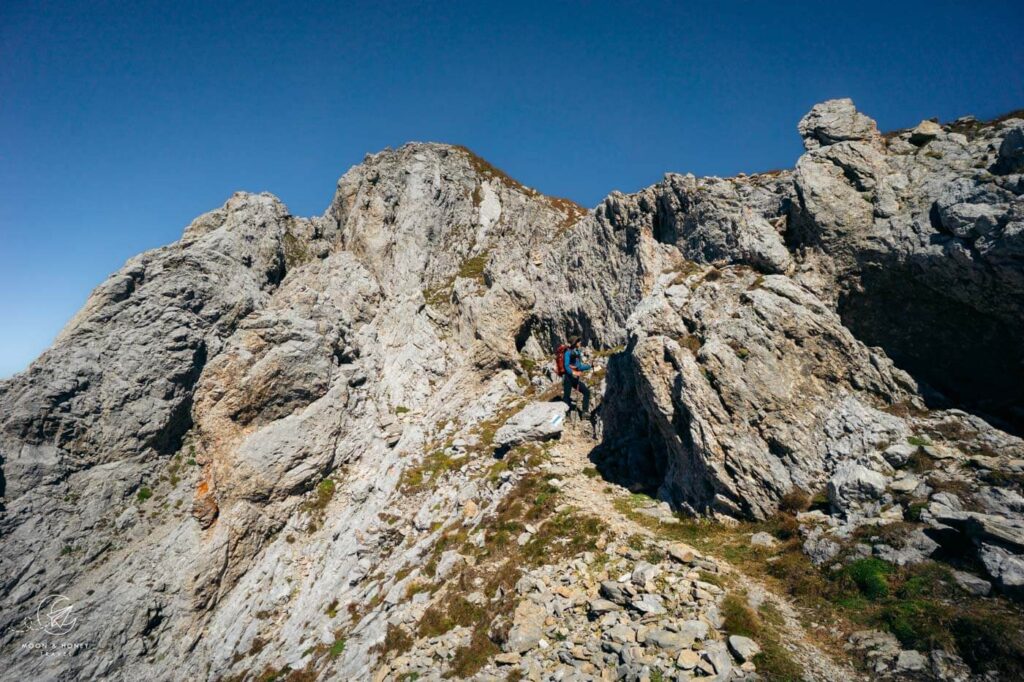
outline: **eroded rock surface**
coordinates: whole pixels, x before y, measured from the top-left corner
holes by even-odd
[[[807,150],[790,170],[725,179],[673,174],[635,195],[614,193],[591,212],[527,188],[461,147],[416,143],[370,156],[343,176],[324,216],[298,219],[271,195],[238,194],[188,226],[179,242],[135,257],[97,288],[50,348],[26,371],[0,384],[0,453],[3,469],[0,640],[12,679],[202,679],[240,679],[302,671],[320,679],[381,679],[414,672],[426,680],[465,667],[482,680],[514,668],[527,676],[644,677],[655,664],[688,676],[744,679],[756,675],[758,643],[723,631],[720,588],[701,579],[721,566],[679,544],[654,563],[600,532],[600,547],[576,546],[591,522],[573,516],[558,476],[539,476],[546,447],[567,428],[549,355],[557,342],[580,333],[597,352],[597,416],[586,427],[601,439],[592,457],[604,477],[661,499],[636,513],[670,525],[676,512],[765,520],[796,493],[822,494],[818,508],[798,514],[798,543],[823,568],[855,552],[906,567],[942,551],[959,553],[971,567],[955,577],[966,592],[1020,597],[1024,584],[1024,445],[1019,438],[1024,400],[1024,182],[1020,173],[1024,120],[929,122],[885,136],[846,99],[816,106],[798,125]],[[39,602],[52,593],[66,596],[80,615],[74,635],[97,653],[63,658],[27,655],[24,645],[48,640],[33,621]],[[918,654],[868,632],[853,643],[878,651],[878,674],[962,677],[964,662],[939,650]],[[438,601],[456,595],[454,616],[438,616]],[[459,623],[492,617],[486,633]],[[757,535],[757,551],[773,551],[773,537]],[[518,582],[493,559],[508,557]]]

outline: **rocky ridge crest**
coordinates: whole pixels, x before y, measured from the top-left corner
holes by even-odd
[[[794,170],[724,179],[674,175],[636,194],[613,193],[592,212],[527,188],[462,147],[417,143],[372,155],[344,175],[324,216],[296,218],[274,196],[239,193],[186,228],[179,242],[135,257],[97,288],[54,343],[28,370],[0,384],[0,455],[3,461],[2,646],[13,654],[7,674],[45,679],[139,678],[254,679],[266,671],[315,678],[453,674],[490,679],[502,665],[539,680],[556,673],[641,679],[662,664],[679,676],[753,677],[753,650],[713,614],[727,591],[701,580],[722,562],[681,569],[669,560],[652,574],[676,576],[620,598],[600,580],[604,550],[628,542],[621,529],[590,527],[543,464],[552,448],[536,442],[563,432],[535,420],[520,433],[512,416],[559,392],[546,360],[557,340],[580,333],[604,356],[590,457],[604,478],[690,514],[764,522],[799,493],[827,493],[826,506],[797,514],[799,544],[816,565],[844,561],[844,546],[902,567],[953,550],[973,569],[962,580],[1018,599],[1024,586],[1024,445],[1021,440],[1024,369],[1024,120],[930,122],[885,136],[846,99],[818,104],[797,126],[807,149]],[[18,648],[41,634],[18,627],[42,595],[65,593],[83,614],[77,635],[96,650],[63,660],[24,655]],[[960,675],[963,663],[911,667],[898,647],[876,674]],[[586,542],[546,558],[578,562],[555,576],[539,551],[580,530]],[[575,641],[586,657],[540,655],[547,628]],[[552,578],[569,591],[550,625],[525,603],[547,601]],[[671,594],[679,614],[652,614],[629,599]],[[864,543],[862,529],[912,521],[898,538]],[[522,576],[495,562],[514,527]],[[442,601],[471,615],[431,629],[429,614]],[[611,569],[636,573],[642,547],[622,552]],[[511,621],[470,628],[499,606],[511,609]],[[448,632],[458,640],[445,649],[422,647]],[[466,668],[456,651],[491,653]],[[688,638],[690,621],[711,626]],[[553,502],[524,504],[525,494]]]

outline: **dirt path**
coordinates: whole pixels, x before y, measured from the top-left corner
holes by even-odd
[[[592,436],[589,423],[573,422],[567,424],[560,441],[551,449],[551,472],[562,480],[562,491],[568,502],[584,513],[600,518],[616,534],[626,537],[637,534],[650,538],[663,548],[671,542],[619,511],[614,501],[625,494],[623,490],[598,475],[586,475],[595,470],[588,456],[598,443]],[[836,680],[863,680],[864,676],[836,661],[816,644],[801,620],[799,611],[785,598],[768,590],[764,585],[733,567],[721,557],[708,556],[717,563],[726,567],[735,578],[735,586],[746,594],[755,607],[763,601],[771,601],[783,616],[784,624],[779,626],[779,633],[793,656],[803,667],[808,679],[829,682]]]

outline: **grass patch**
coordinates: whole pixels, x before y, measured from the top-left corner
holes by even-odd
[[[508,633],[492,629],[497,615],[513,613],[518,597],[513,588],[525,571],[533,567],[560,561],[596,548],[598,538],[607,531],[603,522],[595,518],[581,515],[569,509],[556,512],[559,502],[559,492],[542,474],[534,473],[523,477],[481,524],[485,532],[483,545],[479,547],[469,541],[469,530],[454,522],[438,539],[424,568],[427,576],[436,571],[436,561],[445,550],[453,549],[476,560],[460,564],[455,574],[447,577],[439,600],[425,611],[416,629],[420,637],[436,636],[460,626],[471,629],[470,643],[456,651],[445,674],[459,678],[471,676],[481,669],[499,650],[499,644]],[[471,603],[461,595],[477,590],[490,597],[503,595],[498,601],[479,605]],[[516,540],[528,522],[538,528],[522,547]]]
[[[458,626],[469,626],[475,624],[485,613],[482,607],[470,602],[459,594],[447,600],[443,606],[431,606],[424,613],[418,625],[418,636],[423,637],[433,637],[441,635]]]
[[[722,277],[722,271],[717,268],[712,266],[704,275],[700,282],[712,282],[720,280]]]
[[[323,511],[334,495],[336,488],[335,482],[331,479],[324,479],[317,485],[314,497],[307,508],[313,511]]]
[[[454,677],[460,679],[468,678],[480,671],[494,655],[500,652],[500,648],[488,637],[487,633],[478,628],[473,631],[469,644],[456,650],[450,663],[450,667],[446,677]]]
[[[346,641],[343,637],[335,640],[328,651],[329,656],[332,658],[336,658],[344,652],[345,648]]]
[[[414,644],[414,640],[410,634],[401,626],[394,624],[389,624],[383,640],[372,648],[371,651],[380,655],[382,659],[391,656],[398,656],[410,650]]]
[[[153,492],[150,488],[146,486],[142,486],[136,493],[136,498],[138,502],[142,503],[149,499],[153,496]]]
[[[990,670],[1008,679],[1024,679],[1024,608],[1003,597],[976,598],[959,589],[946,566],[932,560],[900,568],[876,558],[851,557],[848,549],[836,559],[845,565],[839,570],[815,567],[802,551],[794,517],[787,512],[767,521],[724,525],[707,520],[681,517],[678,524],[663,524],[636,511],[650,499],[637,495],[615,499],[617,509],[665,540],[685,542],[700,551],[723,557],[747,574],[764,581],[772,590],[788,596],[812,620],[832,626],[821,634],[830,649],[841,653],[849,633],[863,629],[882,629],[893,633],[904,647],[926,651],[939,647],[960,655],[978,675]],[[753,613],[742,599],[729,597],[722,603],[728,631],[753,637],[762,647],[762,659],[755,659],[759,671],[769,679],[799,679],[787,665],[788,652],[771,644],[763,624],[769,617]],[[904,523],[865,529],[851,540],[850,545],[869,536],[898,547],[911,524]],[[765,550],[755,551],[748,545],[751,532],[766,531],[783,541],[765,557]],[[787,506],[795,510],[804,504],[803,495]],[[850,659],[851,664],[864,665],[863,660]]]
[[[780,499],[779,506],[780,511],[785,513],[794,514],[809,510],[811,503],[811,496],[806,492],[799,488],[793,488]]]
[[[482,284],[485,284],[485,279],[484,272],[490,257],[489,250],[474,257],[468,259],[463,262],[458,273],[458,277],[472,279]]]
[[[699,337],[690,334],[686,334],[674,339],[680,346],[689,350],[693,353],[697,353],[702,346],[702,342]]]
[[[920,474],[927,472],[935,468],[935,462],[919,447],[908,459],[904,467],[915,473]]]
[[[725,630],[732,634],[750,637],[760,645],[762,651],[752,659],[757,667],[758,673],[768,680],[789,681],[797,682],[804,679],[804,671],[802,667],[782,645],[778,637],[777,623],[766,623],[762,616],[749,607],[744,597],[731,592],[724,599],[721,606]],[[773,616],[777,616],[777,612],[768,612]]]
[[[290,231],[286,230],[283,236],[282,243],[285,259],[286,270],[290,270],[312,259],[305,242],[297,237]]]
[[[447,472],[458,469],[468,461],[469,457],[463,457],[459,459],[454,459],[442,450],[437,450],[427,456],[417,465],[404,470],[399,481],[399,487],[402,492],[409,493],[419,492],[428,484]]]

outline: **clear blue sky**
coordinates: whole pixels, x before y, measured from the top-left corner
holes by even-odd
[[[60,2],[7,0],[0,6],[0,377],[22,369],[45,347],[98,283],[136,252],[174,241],[194,216],[220,205],[234,190],[273,191],[299,216],[322,213],[338,177],[366,153],[415,139],[465,144],[528,185],[593,206],[612,189],[632,191],[658,180],[665,171],[723,175],[792,166],[801,149],[794,125],[810,106],[823,99],[848,95],[884,129],[909,126],[934,115],[946,120],[969,112],[987,118],[1024,105],[1024,2],[986,2],[693,3],[369,2]]]

